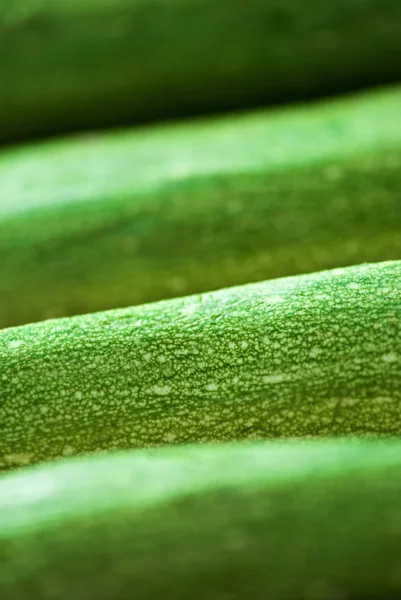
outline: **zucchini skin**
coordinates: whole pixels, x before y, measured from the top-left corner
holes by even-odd
[[[74,454],[175,443],[217,441],[277,437],[345,435],[392,436],[401,433],[400,387],[401,327],[401,261],[340,269],[239,287],[120,310],[44,322],[5,330],[0,333],[0,466],[6,468]]]
[[[66,461],[4,476],[0,480],[0,592],[2,597],[17,600],[89,600],[121,600],[135,596],[140,600],[163,598],[174,600],[220,600],[223,596],[235,600],[247,598],[280,600],[290,598],[297,600],[344,598],[398,598],[401,592],[400,442],[341,442],[272,443],[174,448]]]
[[[0,94],[0,143],[80,129],[106,127],[139,121],[245,107],[251,105],[305,99],[399,80],[401,76],[400,39],[401,8],[398,0],[372,0],[362,3],[357,0],[310,0],[306,11],[302,0],[252,0],[246,2],[223,0],[56,0],[14,0],[0,5],[0,80],[4,82]]]
[[[278,277],[361,263],[401,258],[401,204],[399,191],[401,184],[401,87],[305,107],[222,118],[174,126],[152,127],[143,130],[36,145],[0,154],[0,327],[137,304]]]

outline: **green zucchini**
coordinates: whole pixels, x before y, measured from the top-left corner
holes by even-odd
[[[134,597],[139,600],[219,600],[223,598],[263,600],[395,599],[401,596],[401,442],[325,442],[316,443],[274,443],[166,449],[67,461],[10,474],[0,479],[0,596],[11,600],[124,600]]]
[[[401,261],[354,267],[283,279],[125,309],[10,328],[0,332],[0,466],[6,468],[72,454],[174,443],[299,436],[356,435],[388,436],[401,434],[401,334]]]
[[[309,0],[307,8],[302,0],[249,0],[245,3],[236,0],[46,0],[1,0],[0,8],[0,142],[84,128],[102,127],[141,120],[161,118],[289,100],[296,100],[400,80],[401,76],[401,40],[400,36],[401,8],[399,0],[326,0]]]
[[[0,327],[147,302],[278,277],[361,263],[401,258],[401,87],[306,107],[217,119],[208,121],[50,143],[6,152],[0,155]]]

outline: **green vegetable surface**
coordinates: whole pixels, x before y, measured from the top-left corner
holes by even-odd
[[[277,443],[156,450],[67,462],[23,471],[0,478],[0,594],[2,598],[17,600],[125,600],[133,597],[139,600],[222,600],[266,600],[397,599],[401,589],[401,442],[342,442]]]
[[[231,117],[48,143],[5,152],[0,156],[0,326],[17,325],[37,320],[135,304],[277,277],[361,263],[401,258],[401,87],[303,107]]]
[[[147,119],[153,119],[287,100],[294,100],[398,80],[401,76],[401,5],[399,0],[310,0],[306,3],[302,0],[153,0],[0,0],[0,142],[83,128],[106,126]]]
[[[401,20],[401,0],[54,0],[0,0],[0,441],[0,600],[400,600],[401,594],[401,86]],[[314,99],[314,104],[272,108],[273,103]],[[73,137],[44,142],[46,135],[75,132]],[[111,131],[106,128],[142,122],[136,129]],[[162,120],[193,115],[198,120],[167,123]],[[352,96],[322,100],[315,98],[352,91]],[[384,84],[392,86],[355,93],[360,88]],[[216,115],[233,108],[249,112]],[[24,148],[12,144],[31,139]]]
[[[400,392],[401,337],[400,333],[401,261],[342,269],[282,279],[136,307],[6,329],[0,332],[0,463],[3,469],[60,456],[101,450],[186,442],[294,436],[361,435],[387,436],[401,433]]]

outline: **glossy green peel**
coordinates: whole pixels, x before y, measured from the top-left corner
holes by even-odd
[[[218,0],[0,0],[0,125],[0,143],[55,133],[191,114],[311,98],[399,80],[401,76],[401,40],[400,36],[401,8],[399,0],[309,0],[306,8],[302,0]]]
[[[401,259],[401,87],[305,107],[258,113],[93,137],[61,141],[4,152],[0,157],[0,328],[32,321],[135,304],[272,278],[367,262]]]
[[[342,598],[346,600],[396,598],[401,594],[401,446],[399,441],[379,442],[340,442],[240,444],[236,446],[189,447],[122,454],[66,462],[23,471],[0,478],[0,597],[16,600],[124,600],[134,595],[136,599],[197,600],[291,599],[300,600]]]
[[[401,433],[400,391],[401,325],[401,261],[355,267],[237,287],[216,292],[130,308],[6,329],[0,333],[0,465],[6,468],[56,457],[116,448],[128,448],[173,443],[299,436],[356,435],[390,436]]]

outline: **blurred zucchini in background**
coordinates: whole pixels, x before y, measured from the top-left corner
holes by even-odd
[[[362,266],[288,278],[130,308],[6,329],[0,332],[0,465],[2,469],[74,454],[174,443],[219,441],[275,437],[350,435],[392,436],[401,434],[400,386],[401,334],[401,261]]]
[[[353,598],[398,598],[401,594],[400,564],[401,560],[401,461],[400,442],[325,442],[316,443],[274,443],[218,447],[209,446],[130,453],[43,466],[0,478],[0,597],[16,600],[90,600],[122,600],[134,596],[139,600],[188,600],[254,599],[259,600]]]
[[[48,318],[114,308],[276,277],[359,263],[401,258],[401,87],[310,106],[145,129],[49,143],[4,152],[0,157],[0,326],[5,327]]]
[[[171,0],[0,0],[0,143],[80,129],[106,127],[141,121],[303,99],[401,80],[401,3],[397,0],[309,0],[307,6],[300,0]]]

